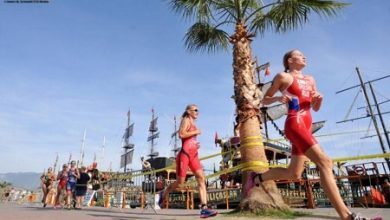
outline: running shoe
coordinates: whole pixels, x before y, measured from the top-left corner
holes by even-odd
[[[218,212],[211,209],[207,209],[209,208],[206,209],[202,209],[200,213],[200,218],[206,218],[215,216],[219,213]]]
[[[358,213],[351,213],[351,220],[369,220],[367,219],[364,217],[363,217]]]
[[[383,218],[379,216],[372,218],[369,219],[369,218],[362,217],[359,213],[352,213],[351,216],[351,220],[383,220]]]

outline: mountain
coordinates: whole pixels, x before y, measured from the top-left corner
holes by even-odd
[[[30,190],[34,190],[40,187],[40,179],[41,173],[29,172],[18,172],[16,173],[0,173],[0,181],[4,181],[12,183],[13,186],[22,188]]]

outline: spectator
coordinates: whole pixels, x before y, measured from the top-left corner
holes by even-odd
[[[382,184],[383,192],[383,193],[385,197],[386,202],[389,204],[390,202],[390,184],[388,179],[385,179],[383,185]]]
[[[90,179],[90,177],[86,172],[86,167],[84,166],[82,166],[80,170],[80,175],[78,179],[77,178],[76,189],[76,209],[81,209],[83,201],[87,191],[87,184]]]

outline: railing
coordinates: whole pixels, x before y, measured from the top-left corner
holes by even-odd
[[[129,173],[118,173],[111,178],[111,180],[107,182],[106,197],[110,198],[108,202],[110,206],[123,208],[128,207],[134,208],[135,207],[140,207],[144,208],[148,206],[154,208],[154,199],[156,191],[156,185],[164,185],[161,180],[157,180],[156,173],[151,170],[137,170]],[[159,181],[162,184],[158,184]]]

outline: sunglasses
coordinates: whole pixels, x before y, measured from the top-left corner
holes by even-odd
[[[198,112],[198,109],[191,109],[193,110],[189,110],[192,111]]]

